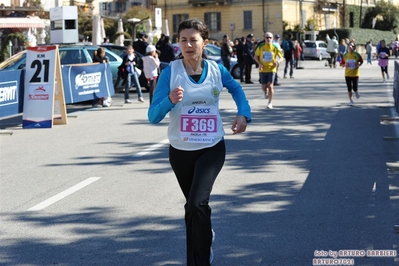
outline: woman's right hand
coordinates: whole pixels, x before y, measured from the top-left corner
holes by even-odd
[[[173,90],[169,93],[169,98],[172,103],[176,105],[177,103],[182,101],[183,97],[183,95],[184,89],[180,86],[179,86]]]

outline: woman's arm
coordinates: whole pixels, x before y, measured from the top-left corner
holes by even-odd
[[[163,120],[166,115],[175,105],[171,101],[169,97],[170,91],[170,82],[171,68],[167,67],[162,71],[157,83],[154,95],[152,101],[151,105],[148,111],[148,117],[150,124],[154,124],[158,123]]]

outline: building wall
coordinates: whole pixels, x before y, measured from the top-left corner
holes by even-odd
[[[162,8],[163,16],[168,19],[169,29],[171,35],[175,35],[178,33],[173,31],[173,14],[188,14],[190,18],[197,18],[202,21],[204,21],[204,14],[208,12],[221,12],[221,30],[216,32],[212,31],[210,33],[210,38],[220,40],[224,34],[229,34],[230,38],[242,37],[248,35],[249,33],[253,33],[255,38],[263,39],[264,30],[281,34],[283,29],[281,21],[282,13],[282,6],[280,1],[270,2],[263,4],[263,1],[238,1],[235,3],[222,5],[210,4],[203,6],[193,6],[188,4],[188,0],[157,0],[157,7]],[[252,29],[244,29],[244,11],[252,11]],[[229,25],[233,23],[235,24],[235,28],[232,32]]]

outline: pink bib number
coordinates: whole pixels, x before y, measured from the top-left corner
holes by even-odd
[[[183,106],[181,111],[180,126],[181,137],[183,141],[197,143],[211,143],[214,141],[217,131],[217,116],[216,107],[212,106]]]

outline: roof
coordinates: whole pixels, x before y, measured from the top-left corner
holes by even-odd
[[[0,18],[0,28],[44,28],[45,26],[45,22],[39,18],[37,17],[9,17],[5,18]]]

